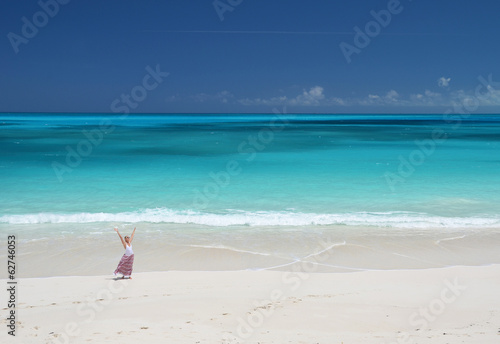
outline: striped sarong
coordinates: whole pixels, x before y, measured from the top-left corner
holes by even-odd
[[[114,272],[115,275],[120,274],[121,274],[125,277],[130,277],[132,273],[133,264],[134,260],[134,254],[128,256],[124,254],[121,259],[118,265],[118,266]]]

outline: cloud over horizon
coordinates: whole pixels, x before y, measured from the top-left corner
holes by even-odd
[[[478,96],[471,90],[467,91],[463,90],[450,91],[442,93],[436,92],[426,89],[422,92],[414,93],[404,96],[392,88],[384,94],[379,94],[371,93],[363,97],[343,97],[333,96],[329,97],[325,95],[323,86],[314,86],[308,91],[304,90],[301,94],[291,98],[284,96],[265,98],[256,98],[252,99],[246,98],[237,100],[237,102],[245,106],[258,105],[275,106],[279,105],[298,106],[340,106],[344,107],[355,106],[403,106],[407,107],[418,106],[455,106],[459,103],[473,100],[480,106],[496,106],[500,105],[500,91],[490,85],[485,87],[483,92]]]
[[[442,87],[442,92],[436,92],[429,89],[414,93],[402,94],[393,88],[384,93],[369,93],[365,96],[342,97],[334,95],[328,95],[323,86],[316,85],[307,89],[303,89],[301,93],[290,96],[286,95],[266,97],[248,98],[239,98],[229,91],[225,90],[213,94],[203,93],[187,96],[173,95],[167,98],[166,102],[186,101],[202,103],[209,102],[223,104],[237,104],[245,107],[256,106],[265,106],[270,107],[279,106],[327,108],[372,107],[420,107],[456,107],[460,105],[473,104],[480,106],[500,106],[500,83],[492,81],[490,74],[489,80],[483,79],[482,83],[474,90],[450,90],[446,87]],[[451,78],[443,78],[438,79],[441,85],[449,85]],[[481,87],[481,92],[476,91]]]
[[[314,86],[307,91],[304,89],[302,93],[292,98],[288,98],[287,96],[273,97],[267,99],[263,98],[257,98],[251,99],[247,98],[238,100],[239,103],[246,106],[251,105],[264,105],[273,106],[280,105],[303,106],[320,106],[325,98],[324,93],[323,95],[324,88],[320,86]]]

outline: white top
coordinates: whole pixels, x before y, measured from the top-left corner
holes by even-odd
[[[126,244],[126,248],[125,253],[126,256],[129,256],[134,254],[132,248],[131,244],[130,246]]]

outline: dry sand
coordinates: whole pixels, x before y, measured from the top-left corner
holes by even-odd
[[[296,272],[264,271],[185,271],[135,273],[132,280],[116,280],[111,276],[94,276],[35,278],[20,278],[17,287],[17,312],[16,337],[8,336],[6,292],[2,293],[1,343],[258,343],[320,343],[324,344],[395,343],[482,343],[500,343],[500,265],[484,266],[467,266],[412,270],[378,270],[347,273],[305,273],[307,266]],[[2,280],[3,287],[8,281]]]

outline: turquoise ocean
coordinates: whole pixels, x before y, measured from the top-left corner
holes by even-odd
[[[500,229],[500,115],[445,116],[441,115],[354,115],[280,114],[264,115],[247,114],[173,115],[47,114],[1,114],[0,119],[0,230],[26,236],[55,237],[64,234],[82,237],[108,233],[113,226],[143,226],[156,233],[176,228],[176,235],[188,235],[191,229],[200,235],[244,228],[246,235],[267,228],[277,231],[312,231],[333,226],[345,233],[361,228],[372,233],[396,231],[400,233],[458,231],[488,232]]]
[[[3,186],[0,195],[0,223],[98,222],[108,220],[195,223],[212,226],[226,226],[232,224],[257,225],[351,224],[410,227],[459,226],[489,227],[500,225],[500,116],[474,115],[465,120],[458,117],[444,121],[443,116],[341,115],[140,115],[131,116],[89,115],[5,114],[0,117],[0,176]]]

